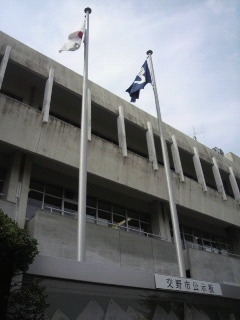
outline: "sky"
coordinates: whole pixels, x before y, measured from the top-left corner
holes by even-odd
[[[210,148],[217,147],[225,153],[232,152],[240,156],[240,43],[240,0],[130,0],[126,1],[120,0],[40,0],[0,0],[1,15],[0,30],[65,66],[81,74],[83,73],[83,46],[75,52],[58,52],[67,40],[68,35],[82,26],[84,18],[84,8],[89,7],[93,10],[89,17],[89,79],[127,101],[131,101],[126,89],[131,85],[145,60],[147,50],[153,50],[152,59],[163,121],[191,137],[195,136],[197,140]],[[152,87],[149,83],[140,94],[140,99],[133,104],[156,117],[156,111]]]

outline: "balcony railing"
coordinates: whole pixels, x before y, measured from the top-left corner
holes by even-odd
[[[139,229],[134,229],[130,227],[120,226],[118,224],[112,223],[107,220],[92,217],[87,215],[87,222],[109,227],[115,229],[121,230],[125,230],[127,232],[135,233],[146,237],[157,238],[163,241],[171,242],[175,242],[174,241],[173,239],[169,240],[159,235],[143,231]],[[204,251],[231,257],[240,259],[240,255],[237,255],[230,252],[226,250],[214,248],[212,247],[199,245],[199,244],[187,241],[186,240],[184,245],[183,243],[183,249],[190,248]],[[43,210],[48,210],[52,213],[55,213],[70,217],[71,218],[77,219],[78,218],[78,214],[77,212],[73,212],[65,211],[53,207],[47,206],[45,206]]]
[[[130,227],[126,227],[122,225],[120,226],[117,224],[109,222],[108,220],[96,218],[86,215],[87,222],[109,227],[115,229],[120,230],[124,230],[128,232],[139,234],[146,237],[157,238],[158,238],[163,241],[172,242],[167,239],[166,238],[159,235],[146,232],[136,228],[136,229]],[[47,210],[53,213],[61,214],[61,215],[76,219],[78,218],[78,213],[76,212],[71,212],[63,210],[48,206],[45,206],[43,210]]]
[[[227,256],[240,259],[240,255],[237,255],[230,252],[226,250],[220,249],[215,248],[207,246],[203,246],[195,243],[189,242],[185,242],[185,248],[188,248],[200,250],[212,253],[219,254],[225,256]]]

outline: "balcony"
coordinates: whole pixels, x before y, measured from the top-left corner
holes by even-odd
[[[0,137],[4,142],[40,156],[59,162],[71,167],[78,168],[79,156],[79,141],[80,129],[51,116],[49,123],[43,125],[41,112],[27,105],[1,94],[0,95]],[[96,176],[130,188],[146,195],[168,201],[168,196],[164,169],[161,165],[158,172],[153,172],[151,163],[146,159],[129,151],[127,159],[123,159],[122,155],[117,145],[93,135],[92,140],[89,144],[88,172]],[[172,171],[173,179],[173,186],[176,199],[176,203],[183,207],[226,222],[235,225],[240,226],[240,220],[239,209],[235,200],[229,197],[227,201],[223,201],[220,194],[216,191],[210,188],[205,194],[202,190],[201,187],[196,181],[186,178],[186,182],[179,184],[177,175]]]
[[[101,264],[121,268],[128,268],[175,276],[178,274],[178,268],[175,247],[173,243],[165,241],[157,236],[149,234],[138,234],[130,230],[126,232],[121,228],[116,229],[111,224],[106,227],[102,226],[98,220],[99,223],[86,223],[86,261],[96,264]],[[31,236],[35,237],[38,241],[39,245],[40,254],[45,255],[70,259],[76,259],[77,237],[77,220],[73,217],[66,216],[54,213],[39,210],[36,214],[27,224],[27,228]],[[206,248],[188,248],[184,252],[186,268],[190,270],[192,278],[207,281],[220,283],[224,282],[239,283],[240,275],[240,260],[238,256],[208,252]]]
[[[140,270],[145,270],[163,274],[175,275],[178,271],[177,260],[175,252],[175,247],[173,243],[161,240],[159,237],[148,234],[137,233],[130,230],[127,232],[120,228],[116,229],[112,224],[108,227],[100,225],[101,221],[97,221],[100,223],[86,223],[86,261],[91,263],[102,264],[117,267],[122,267]],[[60,257],[68,259],[76,259],[77,247],[77,220],[67,216],[39,210],[33,218],[28,221],[27,228],[31,236],[35,237],[38,241],[40,254],[55,257]]]
[[[193,248],[189,247],[185,250],[188,252],[189,266],[190,271],[191,269],[191,276],[193,279],[197,279],[201,280],[221,283],[226,282],[240,284],[240,257],[236,255],[230,253],[222,252],[215,252],[206,247],[200,247],[196,248],[192,247]]]

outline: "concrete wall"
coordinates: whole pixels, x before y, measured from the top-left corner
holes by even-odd
[[[11,219],[15,220],[16,204],[11,202],[0,199],[0,209],[2,209],[4,213],[8,215]]]
[[[87,223],[86,230],[86,262],[98,264],[104,264],[113,267],[121,267],[139,270],[145,270],[154,273],[170,275],[175,276],[178,272],[175,247],[173,243],[160,240],[156,238],[150,238],[90,223]],[[72,259],[76,259],[77,225],[77,220],[48,212],[38,211],[36,215],[28,223],[27,228],[31,236],[35,237],[38,241],[39,245],[40,254],[54,257],[58,257]],[[240,259],[189,248],[185,252],[186,266],[190,269],[192,278],[201,280],[221,283],[224,282],[239,283],[240,275]]]
[[[239,171],[240,169],[240,157],[236,155],[231,152],[230,152],[226,154],[225,153],[225,157],[231,160],[238,168]]]
[[[233,258],[226,255],[222,255],[210,253],[205,251],[190,249],[187,249],[189,253],[189,257],[191,273],[192,278],[206,281],[219,282],[223,282],[240,283],[240,258]]]
[[[72,167],[78,168],[79,148],[79,140],[80,132],[78,128],[52,117],[48,124],[42,124],[42,116],[40,112],[35,109],[11,99],[3,95],[0,95],[0,139],[5,142],[28,151],[66,164]],[[120,149],[116,145],[92,135],[92,140],[89,145],[88,172],[106,179],[145,193],[154,197],[168,201],[168,194],[166,184],[165,169],[161,165],[156,173],[152,169],[152,164],[146,159],[128,151],[128,158],[123,158]],[[180,184],[178,177],[173,171],[172,174],[174,191],[177,204],[212,217],[228,222],[234,225],[240,226],[240,207],[234,199],[229,197],[227,201],[223,201],[221,195],[216,191],[210,188],[204,193],[201,187],[196,181],[186,178],[186,182]]]
[[[86,255],[86,261],[91,263],[102,264],[115,267],[122,267],[140,270],[145,270],[155,273],[174,275],[178,274],[178,269],[174,244],[157,239],[145,237],[140,235],[105,227],[90,223],[86,224],[86,244],[87,248]],[[38,211],[36,215],[27,223],[27,228],[31,236],[35,237],[38,241],[39,245],[38,247],[41,254],[46,255],[71,259],[76,259],[77,227],[77,220],[48,212]]]
[[[238,227],[232,226],[234,227],[230,227],[227,231],[228,236],[231,241],[233,247],[233,251],[235,254],[240,256],[240,229]]]
[[[50,68],[54,68],[54,82],[78,95],[82,92],[82,85],[83,81],[81,76],[74,72],[19,42],[0,31],[0,54],[3,55],[6,47],[9,44],[12,48],[10,55],[10,60],[19,64],[34,73],[39,75],[39,77],[47,79]],[[139,126],[143,127],[145,130],[147,127],[147,120],[152,123],[154,135],[158,135],[158,123],[156,118],[131,104],[94,83],[90,81],[89,84],[92,95],[92,101],[101,106],[117,114],[119,105],[123,106],[125,118]],[[240,178],[239,166],[230,160],[215,152],[193,139],[168,125],[165,124],[166,130],[167,140],[171,141],[171,137],[174,133],[177,139],[179,147],[193,154],[193,148],[195,145],[198,149],[200,157],[206,161],[211,162],[213,155],[219,162],[219,167],[228,172],[229,165],[233,167],[234,171]]]

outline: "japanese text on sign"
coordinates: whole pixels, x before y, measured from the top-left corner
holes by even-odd
[[[156,288],[159,289],[164,289],[176,291],[180,291],[187,292],[205,294],[218,295],[222,295],[222,292],[220,284],[202,281],[186,278],[181,278],[169,276],[155,274],[155,278]]]

